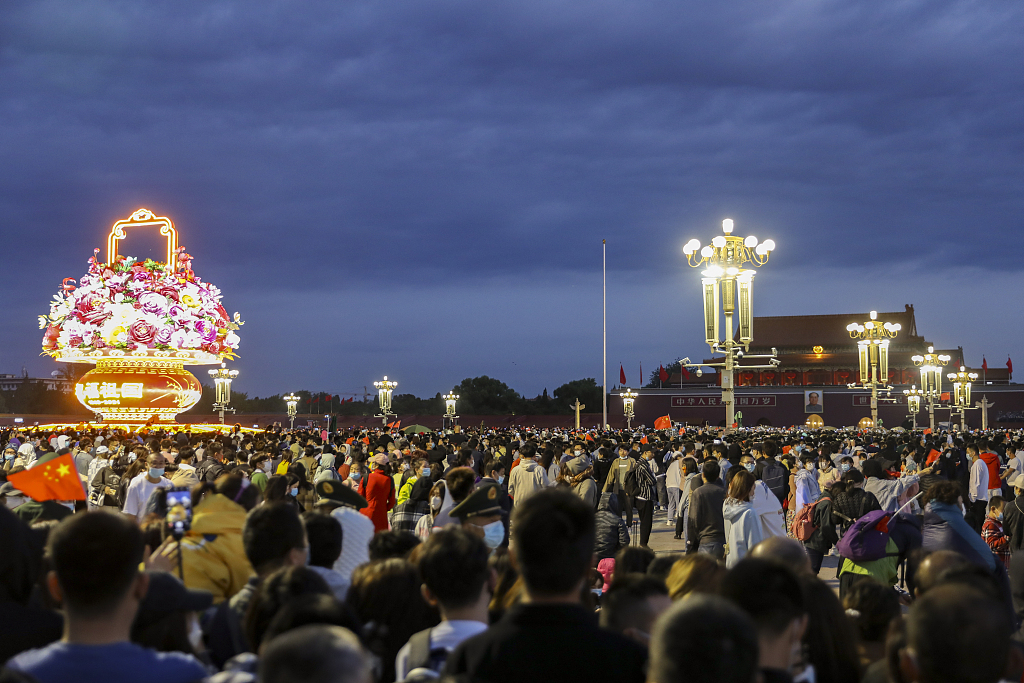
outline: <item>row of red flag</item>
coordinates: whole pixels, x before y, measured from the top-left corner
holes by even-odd
[[[1013,369],[1012,360],[1009,356],[1006,365],[1009,375],[1009,379],[1012,379],[1012,375]],[[982,369],[987,372],[988,368],[987,361],[983,355]]]
[[[669,380],[669,372],[661,364],[659,367],[658,376],[659,379],[663,384]],[[628,384],[623,365],[620,363],[620,375],[619,384],[625,386]],[[642,367],[642,363],[640,363],[640,379],[639,386],[644,386],[647,382],[644,378]],[[689,379],[690,374],[687,368],[681,365],[680,368],[683,378]]]
[[[343,399],[339,396],[326,395],[322,397],[325,402],[333,401],[331,399],[338,398],[341,403],[349,403],[354,402],[355,397],[354,396],[347,399]],[[321,400],[321,396],[317,396],[307,400],[307,404],[316,403]]]

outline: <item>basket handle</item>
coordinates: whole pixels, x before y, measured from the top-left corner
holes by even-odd
[[[148,209],[140,208],[127,219],[117,221],[112,227],[108,239],[107,264],[114,263],[118,255],[118,242],[126,237],[125,228],[135,226],[159,226],[161,235],[167,236],[167,253],[166,264],[171,267],[172,272],[176,270],[177,252],[177,233],[170,218],[156,216]]]

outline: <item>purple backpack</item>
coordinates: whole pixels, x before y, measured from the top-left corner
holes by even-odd
[[[889,538],[888,522],[891,516],[887,511],[877,510],[868,513],[857,520],[847,531],[837,545],[837,551],[841,557],[859,563],[882,559],[887,556],[886,549]]]

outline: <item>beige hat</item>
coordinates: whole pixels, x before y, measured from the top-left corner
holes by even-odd
[[[1024,489],[1024,473],[1022,473],[1010,478],[1007,483],[1012,487],[1017,488]]]

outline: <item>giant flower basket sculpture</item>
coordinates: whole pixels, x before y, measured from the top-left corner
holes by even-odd
[[[89,272],[78,281],[67,277],[51,304],[49,315],[38,318],[44,331],[41,352],[63,362],[93,363],[97,366],[77,381],[75,389],[78,400],[105,421],[129,423],[170,422],[197,403],[201,395],[201,385],[183,366],[213,364],[236,358],[239,338],[236,332],[242,323],[237,312],[230,318],[221,303],[220,289],[198,278],[192,268],[192,258],[177,244],[177,233],[170,219],[156,216],[148,209],[139,209],[129,218],[115,223],[108,238],[106,262],[99,261],[99,248],[89,260]],[[118,253],[118,243],[126,237],[126,230],[135,227],[156,227],[167,240],[166,261],[141,260]]]

